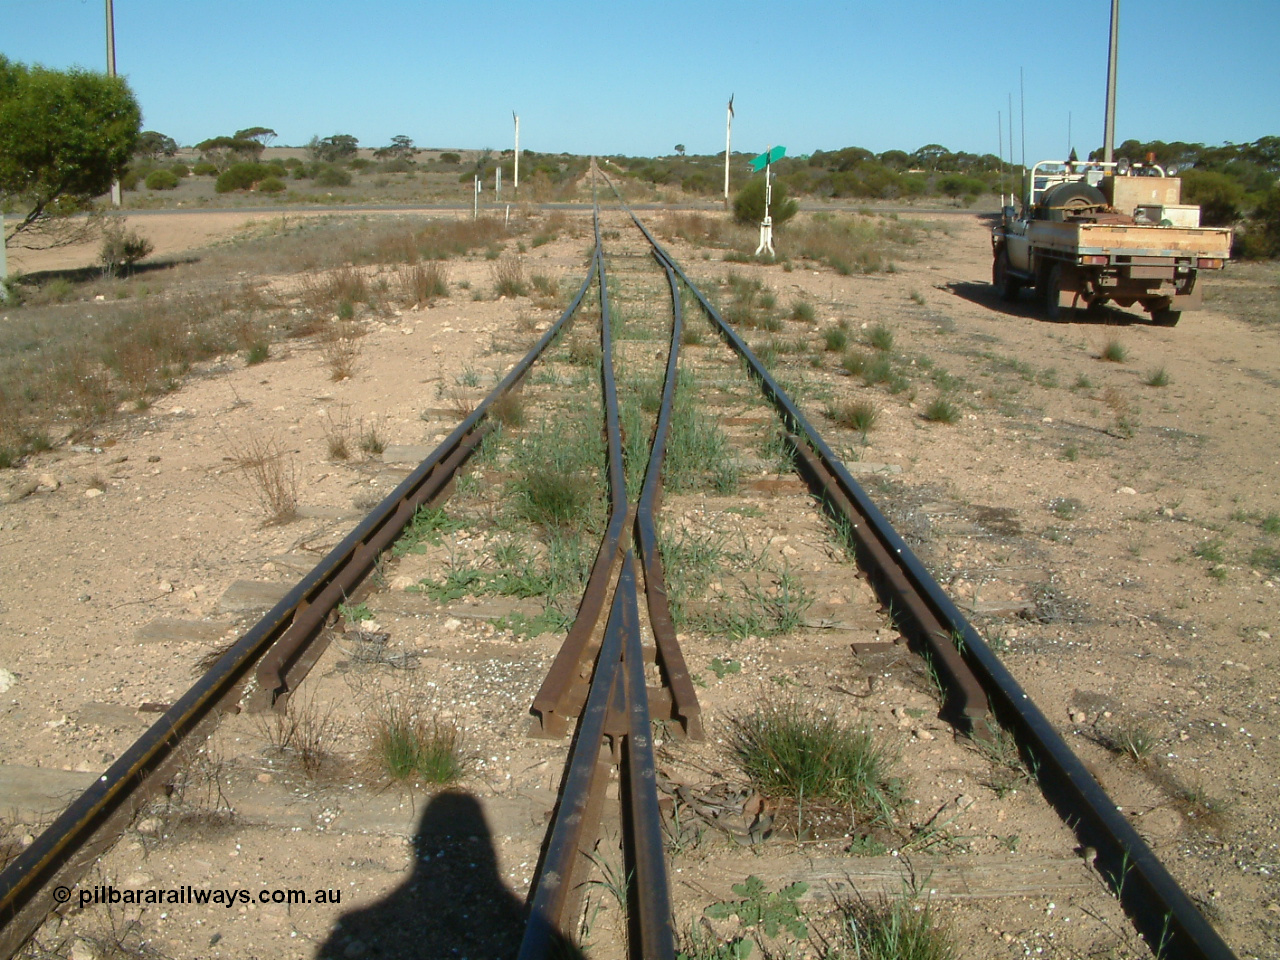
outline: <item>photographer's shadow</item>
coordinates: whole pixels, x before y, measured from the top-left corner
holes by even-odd
[[[414,838],[414,862],[409,878],[378,903],[344,914],[316,955],[324,960],[351,960],[357,958],[392,960],[463,957],[502,960],[516,956],[525,929],[525,904],[507,888],[499,874],[492,836],[479,801],[467,793],[451,791],[439,794],[428,803]],[[571,949],[564,957],[582,957],[578,951]]]

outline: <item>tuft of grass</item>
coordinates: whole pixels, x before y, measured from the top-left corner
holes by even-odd
[[[878,416],[878,410],[873,402],[866,400],[849,400],[829,405],[825,411],[826,416],[839,425],[847,429],[856,430],[865,434],[875,426]]]
[[[797,300],[793,303],[790,317],[793,321],[802,323],[811,324],[816,323],[816,314],[812,305],[804,301]]]
[[[945,397],[937,397],[926,406],[923,416],[927,421],[948,424],[956,424],[960,418],[959,408]]]
[[[1127,347],[1119,340],[1114,338],[1107,341],[1100,353],[1099,358],[1107,362],[1118,363],[1123,363],[1127,361],[1129,355]]]
[[[359,440],[359,446],[362,452],[368,457],[381,456],[387,446],[379,423],[376,419],[368,424],[363,424]]]
[[[887,353],[892,352],[894,345],[894,333],[889,327],[878,323],[867,330],[866,343],[875,349]]]
[[[251,495],[255,500],[269,525],[288,523],[297,517],[298,499],[298,485],[293,457],[282,448],[278,439],[252,435],[244,444],[231,446],[230,460],[244,476]]]
[[[331,381],[340,381],[349,379],[354,375],[361,353],[360,339],[364,332],[358,324],[349,320],[338,319],[325,325],[320,333],[320,350],[322,358],[329,369]]]
[[[828,328],[822,333],[825,350],[831,352],[842,352],[848,347],[848,332],[844,328],[837,326]]]
[[[956,960],[961,956],[954,936],[940,920],[929,904],[905,895],[893,899],[883,898],[876,902],[861,900],[841,904],[841,942],[854,960]]]
[[[1143,724],[1136,722],[1114,724],[1096,731],[1094,737],[1099,744],[1112,753],[1119,755],[1126,755],[1135,761],[1140,763],[1145,761],[1156,745],[1156,738]]]
[[[523,396],[514,391],[509,391],[496,399],[489,409],[489,414],[498,422],[509,427],[518,428],[524,425],[526,419]]]
[[[1172,381],[1166,369],[1162,366],[1148,372],[1144,381],[1148,386],[1157,387],[1165,387]]]
[[[580,473],[567,473],[553,467],[534,467],[514,484],[518,500],[518,513],[531,522],[567,528],[579,526],[595,498],[594,485],[590,479]]]
[[[506,256],[495,260],[491,268],[491,273],[495,290],[495,297],[504,297],[513,298],[527,295],[529,288],[526,280],[523,262],[515,256]]]
[[[401,782],[416,780],[433,784],[448,784],[462,777],[463,765],[459,752],[460,734],[455,726],[427,719],[394,702],[388,702],[382,706],[374,720],[372,735],[372,751],[374,764],[380,773],[394,781]]]
[[[434,299],[448,297],[448,275],[445,266],[439,261],[419,262],[403,265],[396,270],[395,276],[401,297],[412,306],[418,306],[429,303]]]
[[[890,357],[884,353],[878,353],[867,359],[861,371],[864,384],[868,386],[891,383],[894,379],[895,373]]]
[[[843,369],[851,376],[859,376],[863,374],[867,366],[868,360],[867,356],[861,352],[851,351],[843,355],[840,362]]]
[[[1068,521],[1076,519],[1085,512],[1085,507],[1082,501],[1075,498],[1060,497],[1052,499],[1049,503],[1049,510],[1059,519]]]
[[[321,707],[312,695],[305,696],[295,693],[290,696],[283,713],[271,711],[260,721],[263,733],[274,752],[295,762],[309,778],[315,778],[332,758],[331,746],[342,733],[342,723],[335,715],[333,705]]]
[[[1213,563],[1222,563],[1225,558],[1222,541],[1211,539],[1199,542],[1192,550],[1193,555],[1200,559]]]
[[[246,351],[246,364],[251,366],[260,364],[267,361],[270,357],[270,345],[264,340],[260,340],[251,344]]]
[[[901,784],[892,771],[896,757],[866,728],[853,727],[808,705],[778,700],[764,702],[752,712],[731,718],[729,744],[742,770],[761,792],[772,797],[795,799],[805,802],[823,800],[846,806],[862,819],[889,823],[901,799]]]
[[[1280,549],[1272,547],[1261,546],[1256,548],[1251,552],[1249,560],[1251,566],[1270,576],[1280,576]]]

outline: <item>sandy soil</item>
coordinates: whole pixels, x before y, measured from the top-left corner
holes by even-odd
[[[866,482],[891,517],[1240,956],[1273,957],[1280,949],[1276,694],[1277,534],[1268,518],[1280,513],[1273,411],[1280,408],[1280,332],[1222,305],[1187,315],[1176,329],[1149,327],[1134,313],[1050,325],[1029,302],[1000,305],[988,287],[989,241],[977,216],[952,213],[888,273],[844,278],[821,266],[732,267],[674,243],[696,281],[713,284],[729,271],[761,277],[783,307],[799,296],[816,305],[817,325],[789,324],[781,336],[819,343],[821,331],[845,320],[854,338],[878,322],[890,326],[911,387],[896,395],[804,358],[780,360],[785,376],[814,384],[805,409],[838,451],[901,470]],[[223,357],[147,413],[123,417],[88,444],[58,449],[0,477],[0,679],[0,748],[6,763],[89,774],[99,770],[146,726],[139,704],[172,701],[190,682],[195,663],[246,622],[236,582],[287,583],[321,557],[410,466],[395,460],[436,444],[457,419],[450,405],[480,393],[555,314],[524,301],[473,300],[457,281],[488,287],[490,266],[481,259],[451,265],[454,295],[432,308],[367,319],[356,376],[332,383],[318,343],[278,344],[266,365]],[[228,720],[191,779],[188,799],[204,819],[159,810],[104,861],[94,882],[131,886],[342,889],[341,908],[262,906],[74,910],[43,939],[96,957],[114,934],[168,956],[398,956],[378,938],[409,909],[452,911],[451,897],[474,905],[495,939],[472,946],[478,956],[511,934],[514,898],[524,895],[566,747],[525,737],[527,704],[556,648],[552,635],[523,641],[493,626],[487,613],[418,605],[403,591],[442,557],[408,557],[374,606],[377,622],[427,667],[407,675],[339,668],[339,652],[317,671],[319,698],[424,697],[468,731],[473,762],[457,796],[366,789],[365,776],[310,779],[268,756],[270,727],[246,715]],[[712,720],[775,676],[897,736],[917,798],[942,813],[952,840],[976,855],[1023,854],[1080,866],[1068,890],[981,902],[943,901],[971,956],[1130,956],[1144,953],[1100,881],[1072,851],[1070,836],[1032,790],[993,790],[986,761],[950,739],[917,675],[899,665],[868,702],[843,695],[868,672],[843,643],[801,658],[776,641],[728,649],[720,638],[690,637],[690,665],[705,678]],[[261,437],[277,439],[295,467],[303,517],[287,526],[265,526],[252,492],[229,461]],[[724,882],[765,870],[751,854],[723,841],[675,860],[678,888],[727,897]],[[244,230],[245,214],[135,217],[161,254],[182,252]],[[778,550],[790,541],[797,565],[831,560],[819,529],[792,503],[761,506]],[[334,418],[377,427],[390,446],[382,458],[335,464],[325,451]],[[823,418],[826,397],[874,397],[880,421],[864,440]],[[668,743],[664,763],[707,786],[727,766],[714,741],[698,749]],[[532,250],[528,267],[564,279],[579,277],[584,234]],[[1106,751],[1097,741],[1140,725],[1155,743],[1141,762]],[[951,426],[921,416],[944,382],[938,368],[960,380],[948,393],[962,414]],[[1274,277],[1230,274],[1208,283],[1274,291]],[[336,741],[355,760],[365,729],[354,715]],[[711,659],[731,654],[745,665],[741,674],[712,677]],[[1128,349],[1124,364],[1099,359],[1112,338]],[[686,520],[717,505],[673,500]],[[188,632],[148,628],[159,621],[183,621]],[[1154,368],[1168,372],[1167,386],[1147,385]],[[446,553],[485,547],[447,540]]]

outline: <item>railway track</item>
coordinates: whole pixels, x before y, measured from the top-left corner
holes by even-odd
[[[361,596],[367,579],[421,509],[438,509],[455,490],[461,470],[484,446],[504,399],[529,386],[531,374],[551,350],[569,351],[599,394],[602,466],[595,480],[608,492],[600,539],[565,638],[532,702],[536,734],[548,738],[575,734],[531,886],[520,957],[554,956],[578,938],[583,893],[592,882],[603,828],[622,851],[628,914],[625,950],[634,957],[674,957],[676,940],[671,879],[664,850],[661,775],[655,755],[655,728],[696,741],[705,735],[702,706],[678,634],[669,581],[663,554],[664,467],[684,374],[710,389],[711,405],[735,411],[747,433],[773,437],[806,486],[767,481],[788,492],[813,529],[822,528],[824,511],[875,593],[864,596],[891,613],[890,648],[909,647],[926,658],[942,683],[941,713],[963,737],[989,738],[1002,728],[1013,732],[1046,797],[1090,849],[1139,931],[1166,957],[1230,957],[1230,952],[907,546],[749,346],[626,208],[597,216],[589,268],[568,308],[530,351],[427,459],[265,617],[239,639],[160,720],[0,874],[0,947],[11,956],[49,912],[53,887],[78,877],[164,783],[185,754],[182,745],[208,735],[222,714],[241,709],[283,712],[326,650],[335,606]],[[791,574],[784,566],[763,588],[758,580],[699,613],[703,624],[732,633],[760,629],[725,610],[752,598],[794,617],[801,604],[790,604]],[[681,366],[685,323],[696,320],[721,341],[716,360]],[[635,402],[640,383],[655,387],[654,403]],[[714,464],[703,463],[703,480],[715,486]],[[620,400],[617,363],[626,369]],[[644,241],[621,241],[624,229]],[[838,577],[854,578],[851,564]],[[615,811],[618,823],[601,825]]]

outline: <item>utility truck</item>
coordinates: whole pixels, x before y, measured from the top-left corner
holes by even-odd
[[[1140,304],[1158,325],[1175,326],[1183,310],[1201,307],[1203,293],[1196,280],[1200,271],[1222,269],[1230,256],[1231,229],[1201,227],[1199,206],[1181,204],[1181,180],[1154,163],[1135,164],[1123,159],[1115,162],[1040,161],[1031,169],[1021,210],[1017,215],[1012,204],[1003,207],[1000,223],[993,228],[993,283],[1003,300],[1014,301],[1023,287],[1033,287],[1049,318],[1056,320],[1078,307],[1097,309],[1109,301],[1123,307]]]

